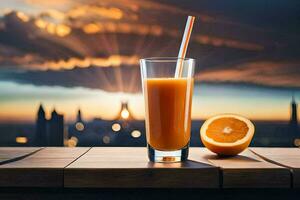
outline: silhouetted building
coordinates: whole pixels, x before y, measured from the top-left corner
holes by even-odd
[[[290,108],[291,110],[290,127],[291,141],[292,139],[291,143],[294,144],[294,140],[298,138],[299,138],[299,130],[298,125],[297,108],[297,104],[293,95],[291,103],[291,108]]]
[[[74,126],[77,131],[82,133],[85,129],[85,124],[82,119],[81,112],[81,110],[79,109],[77,114],[77,118],[75,123]]]
[[[42,104],[40,104],[37,115],[36,126],[36,132],[34,140],[34,146],[47,146],[47,121],[45,116],[45,112],[43,108]]]
[[[297,110],[297,104],[295,100],[294,96],[292,97],[291,108],[291,117],[290,122],[291,126],[298,127],[298,123]]]
[[[79,108],[78,110],[77,117],[77,121],[75,122],[83,122],[81,114],[81,110]]]
[[[55,109],[52,111],[51,118],[49,121],[49,130],[48,135],[49,141],[48,146],[63,146],[64,144],[64,120],[63,115],[58,114]]]

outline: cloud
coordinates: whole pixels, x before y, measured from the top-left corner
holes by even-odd
[[[49,1],[41,0],[25,0],[25,3],[31,6],[42,8],[49,8],[49,7],[53,8],[57,8],[57,9],[71,6],[72,5],[76,2],[80,2],[77,0],[53,0]]]
[[[231,21],[213,14],[205,14],[201,12],[194,12],[171,5],[145,0],[111,0],[95,1],[91,0],[83,1],[77,0],[52,1],[48,4],[43,1],[28,0],[26,10],[19,7],[11,7],[0,20],[0,72],[11,68],[10,73],[1,74],[0,79],[11,80],[18,82],[39,85],[58,85],[68,87],[84,87],[101,89],[112,92],[140,92],[140,77],[138,65],[138,58],[160,56],[177,56],[187,13],[198,16],[189,47],[188,56],[197,59],[196,80],[202,82],[222,83],[226,82],[285,87],[299,87],[299,79],[298,61],[290,61],[299,57],[299,46],[294,44],[299,41],[299,37],[284,38],[279,32],[264,31],[239,23],[239,20]],[[30,12],[30,7],[34,7],[35,12]],[[16,67],[22,71],[15,71]]]
[[[259,60],[255,61],[251,61],[247,63],[219,68],[210,70],[210,69],[201,72],[196,74],[196,80],[200,82],[203,81],[207,82],[220,83],[244,83],[264,86],[277,87],[289,87],[300,88],[300,61],[270,61]]]
[[[99,57],[99,58],[95,57],[77,58],[70,58],[66,60],[50,61],[46,61],[42,63],[35,63],[28,65],[27,64],[27,69],[44,70],[55,70],[72,69],[76,67],[82,68],[86,68],[91,66],[96,67],[119,67],[123,65],[130,66],[134,66],[138,64],[138,60],[139,60],[138,56],[135,55],[131,56],[111,55],[111,56],[103,58]],[[29,55],[28,58],[30,60],[31,57]],[[23,60],[21,61],[24,61],[24,57]],[[16,60],[17,61],[20,59]]]
[[[141,82],[139,66],[137,65],[129,65],[131,66],[121,65],[123,66],[109,67],[91,67],[81,68],[77,67],[72,69],[58,70],[49,70],[41,71],[39,70],[23,72],[13,72],[3,73],[0,76],[0,80],[8,80],[20,83],[33,84],[39,86],[52,86],[75,87],[84,87],[94,89],[99,89],[111,92],[119,92],[134,93],[141,92]],[[219,84],[229,83],[250,85],[268,87],[275,87],[300,89],[300,61],[282,61],[278,62],[274,61],[268,61],[258,60],[232,66],[221,68],[201,70],[197,69],[195,77],[196,84],[200,84],[204,82]]]
[[[138,64],[138,59],[142,57],[157,56],[168,56],[177,54],[177,48],[179,45],[181,35],[177,29],[169,29],[160,25],[155,25],[123,22],[119,23],[110,22],[88,23],[86,25],[75,28],[71,25],[57,24],[40,19],[31,19],[25,22],[13,11],[4,17],[5,25],[5,30],[0,33],[0,50],[9,52],[4,56],[0,57],[0,66],[8,64],[18,66],[23,69],[37,69],[35,70],[57,69],[55,70],[77,67],[100,66],[109,66],[134,65]],[[231,49],[242,49],[245,54],[250,54],[254,52],[263,50],[263,46],[259,45],[230,39],[194,33],[195,35],[191,47],[194,56],[204,58],[196,53],[202,51],[203,45],[212,46],[217,49],[228,48],[227,53],[221,52],[224,55],[233,53]],[[8,51],[5,49],[13,49],[13,51]],[[212,59],[215,61],[219,59]]]
[[[46,62],[56,62],[60,60],[65,60],[73,58],[81,59],[87,57],[108,57],[114,54],[119,54],[131,56],[136,54],[136,51],[140,51],[140,45],[144,45],[145,56],[158,56],[162,48],[165,52],[169,52],[173,53],[172,49],[178,48],[184,26],[186,15],[191,12],[175,6],[146,0],[140,1],[132,0],[96,1],[76,1],[64,0],[63,2],[54,0],[50,3],[42,1],[28,0],[26,9],[17,6],[18,3],[7,4],[6,10],[10,10],[0,20],[0,44],[13,47],[23,52],[24,56],[28,54],[34,54],[39,58],[44,58]],[[247,41],[250,35],[255,35],[255,38],[261,38],[262,34],[252,34],[249,30],[242,32],[247,35],[240,34],[242,27],[233,23],[226,23],[226,20],[221,17],[192,12],[198,17],[199,23],[195,24],[195,29],[193,33],[192,41],[197,51],[205,46],[211,46],[217,48],[226,48],[239,49],[247,51],[259,51],[263,50],[265,46],[265,42],[257,41],[253,40]],[[229,35],[227,32],[220,32],[218,26],[222,29],[224,25],[231,30]],[[132,51],[122,46],[131,47]],[[169,55],[176,55],[175,50],[174,53]],[[27,66],[26,62],[22,65]],[[34,12],[28,12],[34,9]],[[233,32],[237,29],[236,33]]]
[[[32,84],[40,86],[52,86],[75,87],[84,87],[94,89],[101,89],[110,92],[118,92],[135,93],[141,91],[140,71],[138,66],[124,66],[120,67],[109,67],[103,68],[95,67],[79,68],[77,67],[72,69],[62,70],[33,71],[21,72],[9,72],[0,74],[0,80],[8,80],[20,83]]]

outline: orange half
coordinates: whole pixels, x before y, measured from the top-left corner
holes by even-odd
[[[253,137],[255,128],[252,122],[246,118],[238,115],[230,114],[223,114],[211,118],[205,121],[201,128],[200,132],[200,136],[202,141],[206,148],[219,155],[237,155],[248,147]]]

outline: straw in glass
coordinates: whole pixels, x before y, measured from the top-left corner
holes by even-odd
[[[194,16],[188,16],[186,24],[185,29],[182,40],[178,56],[179,59],[178,60],[176,66],[175,78],[178,78],[182,76],[183,60],[184,60],[186,55],[187,49],[191,35],[195,18]]]

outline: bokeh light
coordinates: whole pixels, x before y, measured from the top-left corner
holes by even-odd
[[[109,144],[111,139],[110,138],[109,136],[103,136],[102,140],[104,144]]]
[[[68,145],[66,146],[71,147],[76,147],[78,143],[78,139],[76,137],[72,136],[68,141]]]
[[[83,123],[81,122],[77,122],[75,125],[76,130],[79,131],[83,131],[85,127]]]
[[[134,138],[139,138],[141,136],[141,132],[139,130],[135,130],[131,132],[131,136]]]
[[[28,141],[27,137],[19,136],[21,137],[16,137],[16,143],[22,144],[26,144]]]
[[[295,139],[294,141],[294,145],[297,147],[300,147],[300,139]]]
[[[112,130],[115,132],[117,132],[121,130],[121,125],[117,123],[114,123],[112,126]]]

